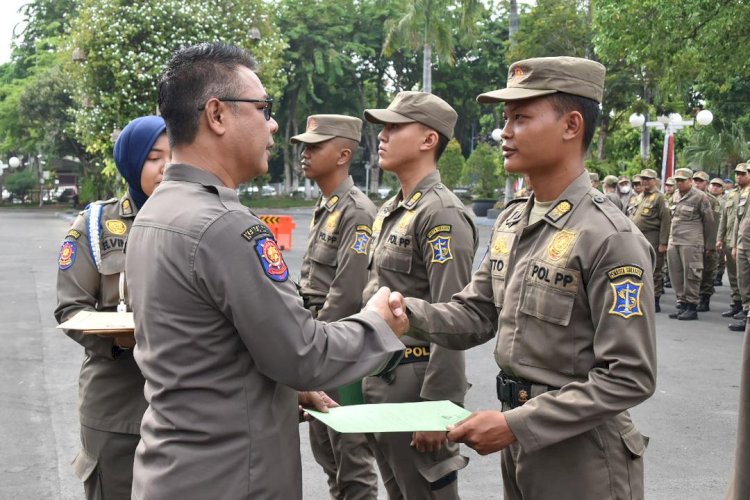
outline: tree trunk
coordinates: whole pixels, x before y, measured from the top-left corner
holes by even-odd
[[[518,4],[517,0],[510,0],[509,25],[509,39],[513,45],[513,40],[519,28],[519,21]]]
[[[432,48],[431,43],[425,43],[423,49],[423,91],[427,93],[431,93],[432,85],[431,72],[431,68]]]
[[[291,93],[289,99],[289,108],[285,130],[284,144],[283,148],[284,170],[284,176],[283,180],[284,186],[284,193],[288,194],[292,192],[292,183],[296,176],[294,174],[294,164],[296,148],[290,144],[290,137],[297,134],[293,131],[297,129],[296,120],[296,112],[299,89],[294,89]]]
[[[597,160],[604,160],[606,155],[605,151],[606,139],[607,139],[610,126],[610,118],[608,112],[603,112],[601,118],[601,123],[599,129],[600,130],[598,143],[597,154]]]

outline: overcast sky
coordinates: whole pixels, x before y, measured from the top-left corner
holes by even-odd
[[[28,0],[0,0],[0,63],[8,62],[10,55],[10,46],[14,29],[18,23],[22,22],[22,16],[19,12],[22,5],[28,3]]]

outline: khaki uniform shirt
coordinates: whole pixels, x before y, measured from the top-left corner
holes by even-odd
[[[120,300],[119,289],[120,274],[125,272],[125,256],[123,251],[137,208],[127,194],[119,200],[115,198],[99,203],[101,207],[100,228],[98,242],[89,234],[89,211],[80,212],[64,239],[58,264],[56,320],[61,323],[83,310],[115,311]],[[85,356],[81,369],[79,383],[80,421],[82,425],[104,431],[133,434],[139,434],[141,420],[147,405],[143,396],[144,380],[130,350],[113,349],[113,339],[66,330],[66,334],[85,348]],[[101,268],[97,269],[93,255],[94,250],[101,256]]]
[[[669,234],[671,222],[671,215],[667,203],[663,194],[657,190],[651,193],[644,193],[637,204],[631,217],[634,223],[644,234],[649,233],[658,233],[658,244],[667,245],[669,238]]]
[[[375,312],[364,312],[335,323],[316,322],[304,306],[270,230],[238,200],[237,194],[208,172],[184,164],[169,165],[163,182],[142,209],[129,237],[127,252],[128,281],[135,318],[137,343],[134,354],[146,380],[145,393],[149,406],[142,421],[141,436],[134,463],[133,498],[154,500],[223,498],[240,499],[302,499],[296,390],[310,390],[328,386],[339,386],[379,371],[404,349],[386,323]]]
[[[415,297],[432,302],[446,301],[470,281],[472,263],[478,243],[477,231],[470,214],[461,201],[441,183],[439,173],[435,172],[428,175],[418,183],[408,200],[401,199],[401,194],[387,201],[380,210],[374,222],[370,278],[363,297],[365,301],[383,285],[408,297]],[[464,353],[433,345],[420,397],[427,400],[450,400],[461,404],[468,386],[465,375]],[[430,345],[426,341],[403,335],[401,340],[408,347]]]
[[[623,207],[621,198],[618,194],[613,192],[608,192],[610,193],[605,193],[604,196],[612,202],[619,210],[623,211]]]
[[[737,217],[734,232],[734,244],[737,248],[745,250],[750,249],[750,217],[746,217],[750,204],[747,202],[750,197],[750,185],[739,192],[737,203]]]
[[[318,204],[315,208],[307,245],[307,250],[303,258],[300,285],[306,307],[317,309],[317,319],[323,321],[334,321],[360,311],[362,304],[362,292],[367,282],[369,245],[372,237],[372,225],[377,209],[370,199],[355,186],[350,176],[334,191],[325,204]]]
[[[703,246],[705,250],[714,250],[716,240],[716,223],[709,199],[707,195],[693,186],[683,197],[678,190],[673,195],[674,210],[669,241],[669,245],[690,245]]]
[[[736,221],[737,203],[739,198],[737,189],[732,189],[725,194],[721,201],[721,214],[717,231],[717,242],[721,241],[726,249],[731,249],[733,245],[734,229]]]
[[[566,188],[542,220],[528,226],[531,202],[512,204],[502,213],[495,224],[488,252],[470,284],[447,304],[432,304],[407,298],[413,335],[451,347],[465,349],[482,343],[497,335],[495,358],[499,367],[506,373],[540,384],[561,389],[543,393],[503,414],[525,452],[530,453],[589,430],[647,399],[655,390],[656,358],[653,276],[654,250],[630,220],[591,186],[585,171]],[[643,450],[642,436],[631,427],[621,430],[624,443],[635,452]]]

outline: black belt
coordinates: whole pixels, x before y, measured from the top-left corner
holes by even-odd
[[[428,361],[430,356],[430,346],[429,345],[425,346],[406,346],[403,357],[399,364],[407,364],[411,363],[424,361]]]
[[[535,383],[521,378],[508,375],[500,371],[496,378],[496,384],[498,400],[509,405],[512,409],[521,406],[531,398],[542,393],[560,389],[558,388]]]

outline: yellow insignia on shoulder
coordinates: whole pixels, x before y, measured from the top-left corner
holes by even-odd
[[[335,207],[339,200],[339,196],[337,195],[333,195],[327,202],[325,206],[329,210]]]
[[[562,200],[554,206],[548,213],[547,211],[546,217],[554,222],[556,222],[565,215],[572,210],[573,206],[568,200]]]
[[[81,233],[79,231],[74,229],[70,229],[66,235],[66,239],[68,237],[70,237],[74,239],[78,239],[81,235]]]
[[[327,231],[331,232],[335,231],[339,221],[341,213],[340,211],[335,211],[328,216],[325,223],[325,227]]]
[[[404,206],[408,209],[409,209],[413,208],[423,195],[424,194],[420,191],[416,191],[416,192],[412,194],[408,201],[404,203]]]
[[[379,213],[373,222],[372,231],[375,235],[381,232],[383,223],[384,222],[385,214]]]
[[[452,225],[438,225],[429,230],[427,234],[427,238],[430,239],[437,234],[442,232],[445,233],[450,233],[452,229]]]
[[[577,238],[577,233],[569,230],[561,230],[552,238],[547,248],[547,255],[548,259],[554,262],[562,260],[570,251]]]
[[[132,215],[133,211],[132,206],[130,201],[131,200],[125,199],[122,203],[121,207],[123,215]]]
[[[407,233],[412,220],[413,220],[416,215],[416,211],[408,210],[404,214],[399,220],[396,226],[395,231],[397,234],[404,235]]]
[[[626,319],[637,316],[643,316],[640,303],[640,293],[644,283],[637,283],[629,279],[625,279],[616,283],[610,283],[613,294],[613,302],[608,314],[612,315],[618,315]]]
[[[115,235],[122,235],[126,233],[127,227],[124,222],[118,219],[110,219],[105,222],[105,226],[109,232]]]
[[[642,209],[642,214],[644,215],[648,215],[650,212],[650,208],[648,207],[646,207]]]

